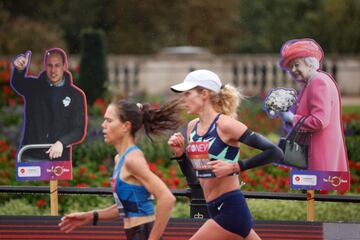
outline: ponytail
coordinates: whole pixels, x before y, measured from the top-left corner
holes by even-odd
[[[163,132],[167,130],[176,130],[180,126],[182,122],[180,118],[181,109],[179,100],[177,99],[169,102],[157,109],[151,108],[149,104],[143,104],[142,113],[143,124],[145,131],[146,135],[151,139],[150,135],[159,135]]]
[[[142,104],[140,103],[135,104],[126,100],[119,100],[112,103],[117,108],[118,114],[119,119],[123,122],[128,121],[131,123],[131,134],[134,138],[136,133],[143,125],[147,136],[151,139],[150,135],[160,135],[163,131],[170,130],[176,130],[180,126],[182,122],[180,118],[181,109],[179,100],[173,100],[169,102],[161,107],[157,109],[153,108],[147,103]]]
[[[210,96],[210,100],[212,103],[216,111],[226,115],[228,115],[236,119],[237,119],[237,111],[240,104],[243,99],[245,99],[244,95],[242,94],[240,89],[238,89],[233,86],[229,84],[225,84],[221,89],[219,93],[211,92]]]

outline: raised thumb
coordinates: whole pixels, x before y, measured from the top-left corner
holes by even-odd
[[[27,63],[29,61],[32,54],[33,53],[29,50],[25,52],[25,56]]]

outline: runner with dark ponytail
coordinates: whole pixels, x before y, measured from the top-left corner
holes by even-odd
[[[153,108],[148,104],[133,103],[126,100],[119,100],[111,103],[106,110],[104,117],[104,121],[102,125],[105,142],[114,146],[118,154],[114,157],[115,165],[111,181],[112,189],[115,200],[115,204],[107,208],[86,212],[73,213],[64,216],[61,221],[60,226],[62,231],[69,232],[77,227],[92,222],[94,226],[99,221],[108,220],[120,217],[118,209],[122,207],[125,215],[124,220],[124,227],[127,239],[137,240],[160,239],[163,232],[166,226],[176,199],[161,179],[150,170],[144,155],[140,148],[135,145],[135,135],[143,126],[147,136],[154,135],[158,135],[167,130],[173,130],[177,129],[181,122],[179,116],[180,112],[180,106],[178,101],[171,101],[163,106],[158,108]],[[155,209],[152,194],[155,198],[157,203]]]

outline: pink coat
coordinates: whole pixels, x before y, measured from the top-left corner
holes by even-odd
[[[295,125],[298,120],[303,116],[308,116],[304,123],[304,129],[312,133],[311,137],[309,153],[309,164],[308,170],[333,171],[349,171],[347,154],[344,137],[342,124],[341,101],[339,91],[337,85],[331,76],[323,72],[318,72],[302,89],[300,92],[296,112],[293,123]]]

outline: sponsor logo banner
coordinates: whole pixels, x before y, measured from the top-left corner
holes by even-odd
[[[17,169],[16,173],[18,173],[16,177],[17,181],[42,180],[72,180],[72,161],[39,161],[37,162],[18,162],[16,167]]]
[[[326,171],[299,170],[292,169],[290,178],[291,182],[291,189],[314,190],[329,190],[348,191],[350,188],[350,172]]]
[[[18,167],[17,172],[18,176],[21,177],[40,177],[41,175],[41,168],[38,166],[24,166],[22,167]]]

